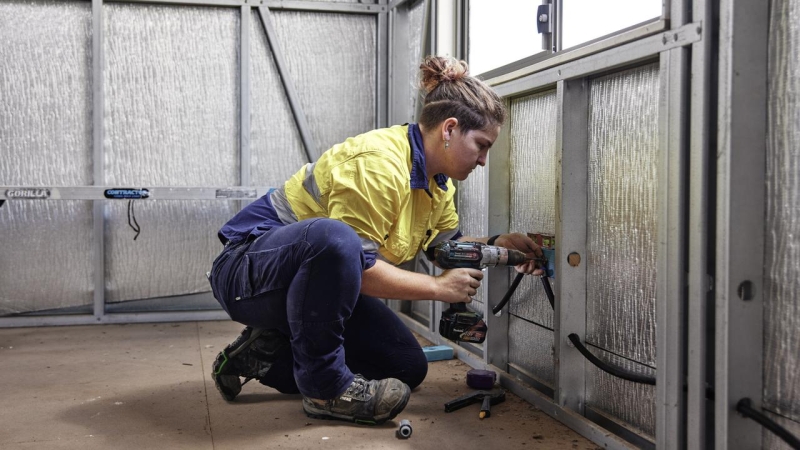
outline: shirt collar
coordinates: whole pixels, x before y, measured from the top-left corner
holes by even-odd
[[[425,189],[430,194],[428,190],[429,184],[426,169],[425,155],[422,136],[418,124],[410,123],[408,127],[409,142],[411,146],[412,160],[412,166],[410,176],[410,186],[414,189]],[[444,191],[448,190],[447,184],[448,178],[445,174],[440,173],[433,176],[437,185]]]

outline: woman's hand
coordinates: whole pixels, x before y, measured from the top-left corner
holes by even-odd
[[[507,234],[502,234],[495,240],[494,244],[505,248],[517,250],[526,254],[526,256],[540,259],[544,258],[541,248],[529,237],[522,233],[509,233]],[[522,264],[515,266],[515,270],[520,273],[532,274],[538,276],[544,275],[544,268],[537,268],[537,261],[532,260]]]
[[[437,295],[435,299],[449,303],[457,303],[461,302],[468,303],[472,301],[472,297],[476,295],[477,291],[481,284],[484,274],[481,270],[465,268],[445,270],[442,274],[434,278],[437,288]]]

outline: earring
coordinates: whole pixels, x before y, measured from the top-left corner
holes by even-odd
[[[445,149],[449,148],[449,140],[445,140],[445,144],[444,145]]]

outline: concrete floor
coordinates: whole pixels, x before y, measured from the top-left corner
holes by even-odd
[[[126,449],[159,448],[180,449],[317,448],[342,449],[475,449],[479,448],[596,449],[595,445],[509,392],[505,403],[493,406],[491,418],[478,419],[479,404],[444,414],[443,403],[472,390],[464,384],[469,366],[458,360],[432,362],[426,381],[414,391],[407,407],[395,420],[376,427],[310,419],[303,413],[300,396],[283,395],[254,381],[247,384],[235,402],[227,403],[215,389],[209,373],[212,360],[241,330],[241,326],[230,321],[182,323],[0,329],[0,389],[3,406],[0,410],[0,449]],[[398,440],[394,434],[401,419],[410,419],[414,431],[409,440]]]

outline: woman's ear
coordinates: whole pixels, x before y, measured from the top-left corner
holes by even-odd
[[[453,131],[458,125],[458,119],[454,118],[455,117],[451,117],[443,121],[442,125],[443,139],[446,141],[450,139]]]

